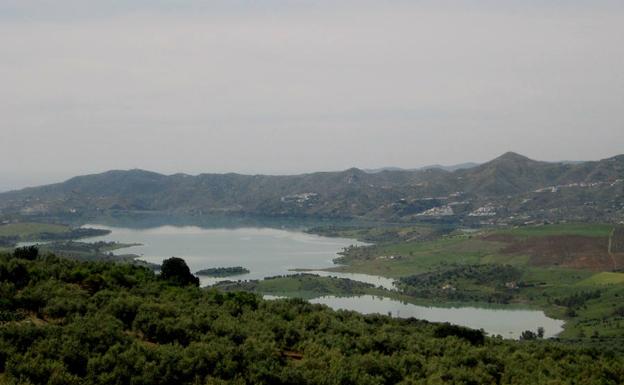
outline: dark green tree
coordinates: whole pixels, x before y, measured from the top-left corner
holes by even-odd
[[[161,278],[168,281],[173,284],[180,286],[185,286],[190,285],[199,286],[199,279],[192,274],[184,259],[173,257],[163,261],[161,269]]]
[[[20,247],[15,249],[13,253],[14,258],[30,260],[35,260],[39,254],[39,249],[35,246],[29,246],[25,247]]]
[[[538,327],[537,332],[537,337],[540,338],[544,338],[545,330],[542,326]]]
[[[520,337],[520,340],[523,340],[528,341],[537,339],[538,335],[532,331],[528,330],[524,330],[526,331],[523,331]]]

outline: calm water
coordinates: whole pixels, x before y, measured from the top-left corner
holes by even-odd
[[[209,229],[192,226],[164,226],[148,229],[135,229],[93,225],[86,225],[86,227],[107,229],[111,231],[109,235],[85,239],[86,242],[103,241],[114,241],[124,243],[138,243],[142,245],[116,250],[114,254],[136,254],[146,261],[160,264],[165,259],[174,256],[184,258],[192,272],[211,267],[220,267],[241,266],[250,270],[249,274],[220,278],[200,277],[203,285],[209,285],[222,280],[243,280],[262,279],[269,276],[293,274],[290,270],[295,268],[320,269],[335,266],[332,261],[344,247],[362,243],[349,239],[322,237],[297,231],[263,228]],[[392,280],[386,278],[360,274],[333,273],[313,271],[315,274],[337,276],[354,279],[392,288]]]
[[[114,241],[124,243],[138,243],[142,245],[116,250],[115,254],[136,254],[146,261],[160,264],[164,259],[175,256],[184,258],[192,271],[213,267],[241,266],[251,270],[249,274],[223,278],[200,277],[202,285],[209,285],[221,280],[239,280],[262,279],[269,276],[293,274],[290,270],[295,268],[320,269],[335,266],[332,261],[345,246],[361,244],[356,241],[348,239],[322,237],[297,231],[266,228],[212,229],[193,226],[164,226],[147,229],[124,228],[96,225],[85,226],[112,230],[109,235],[87,239],[83,241]],[[506,338],[518,338],[523,330],[536,331],[539,326],[544,327],[546,337],[554,336],[562,330],[563,321],[548,318],[542,311],[525,310],[492,309],[469,307],[454,308],[417,306],[389,299],[370,296],[322,297],[311,301],[325,304],[336,309],[344,309],[367,313],[391,314],[396,317],[414,317],[434,322],[447,322],[483,330],[492,335],[499,334]],[[315,274],[353,279],[393,289],[393,280],[372,275],[311,271]]]
[[[541,311],[479,308],[473,307],[431,307],[419,306],[386,298],[363,295],[365,296],[343,297],[326,296],[314,299],[309,302],[327,305],[334,309],[352,310],[365,314],[390,314],[394,317],[408,318],[412,317],[427,320],[431,322],[448,322],[476,329],[482,329],[490,335],[500,335],[506,338],[518,339],[523,331],[530,330],[536,332],[538,327],[544,327],[546,338],[553,337],[563,330],[564,321],[549,318]]]

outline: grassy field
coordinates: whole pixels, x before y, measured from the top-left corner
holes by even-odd
[[[347,265],[333,269],[348,272],[353,272],[385,276],[395,278],[408,275],[430,271],[445,265],[454,264],[473,264],[495,262],[521,264],[526,263],[526,258],[504,256],[497,252],[503,247],[502,243],[483,240],[475,237],[463,236],[452,236],[431,241],[417,242],[407,242],[380,244],[354,250],[346,254],[341,262]]]
[[[511,235],[517,237],[553,236],[554,235],[573,235],[599,237],[609,237],[614,227],[613,225],[605,224],[557,224],[553,225],[531,226],[500,230],[494,232],[498,234]]]
[[[364,242],[373,242],[377,243],[390,241],[393,242],[401,241],[405,242],[425,239],[437,233],[444,232],[443,230],[429,226],[421,225],[419,226],[397,227],[363,227],[357,228],[333,227],[333,226],[311,229],[310,232],[325,236],[349,238],[357,239]]]
[[[0,246],[6,250],[11,250],[18,242],[43,242],[66,241],[108,234],[110,231],[101,229],[87,228],[79,227],[75,228],[62,224],[36,223],[32,222],[25,222],[21,223],[15,223],[0,225]]]
[[[447,281],[434,281],[434,286],[417,286],[410,291],[423,297],[415,300],[433,296],[439,301],[445,301],[445,293],[438,288],[445,284],[451,284],[456,291],[466,295],[447,295],[446,298],[473,300],[481,298],[509,300],[510,304],[536,306],[544,310],[550,316],[566,320],[566,328],[560,337],[568,339],[624,338],[624,308],[621,301],[624,296],[624,273],[610,271],[614,264],[586,264],[592,268],[578,268],[578,261],[608,257],[607,242],[615,226],[600,224],[566,224],[562,225],[548,225],[499,230],[485,230],[467,235],[459,232],[433,240],[415,241],[404,241],[397,239],[364,247],[347,250],[340,262],[344,265],[333,270],[379,275],[394,278],[413,276],[422,276],[431,282],[432,277],[445,277],[444,272],[454,271],[459,275]],[[475,278],[467,280],[461,271],[461,266],[476,267],[484,264],[511,265],[520,270],[521,274],[512,290],[506,290],[503,284]],[[568,258],[558,258],[559,253],[570,253]],[[582,299],[591,292],[596,298]],[[561,261],[570,261],[570,266],[560,265]]]
[[[624,284],[624,273],[618,272],[602,272],[595,274],[577,284],[580,286],[603,285],[609,285]]]
[[[592,268],[596,271],[614,268],[607,252],[609,236],[614,228],[610,225],[571,225],[546,225],[493,231],[487,230],[469,235],[464,234],[444,236],[433,240],[411,241],[393,240],[364,247],[348,249],[339,262],[344,265],[333,270],[380,275],[394,278],[429,271],[448,264],[474,264],[485,263],[508,264],[516,266],[538,266],[543,267],[558,266],[578,268]],[[352,229],[346,234],[338,234],[346,237],[355,233]],[[361,237],[366,237],[368,233],[362,233]]]
[[[0,225],[0,237],[10,237],[15,236],[24,239],[30,238],[42,233],[58,234],[67,232],[71,229],[68,225],[40,223],[12,223],[10,224]]]

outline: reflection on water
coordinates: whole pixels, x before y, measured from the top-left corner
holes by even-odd
[[[408,318],[412,317],[433,322],[448,322],[476,329],[482,329],[490,335],[500,335],[506,338],[518,339],[523,331],[528,330],[536,332],[539,327],[543,327],[545,331],[545,338],[554,337],[563,330],[563,321],[547,317],[542,311],[530,310],[496,309],[469,307],[431,307],[419,306],[386,298],[367,295],[362,296],[344,297],[327,296],[314,299],[309,302],[324,304],[334,309],[352,310],[365,314],[372,314],[376,313],[396,317]]]

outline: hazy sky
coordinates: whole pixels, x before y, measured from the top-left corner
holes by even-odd
[[[388,166],[415,167],[433,163],[447,164],[488,160],[510,149],[541,160],[598,159],[624,152],[624,1],[587,0],[357,1],[262,1],[0,0],[0,190],[63,180],[74,175],[114,169],[141,168],[167,173],[186,172],[296,173],[309,171]]]

